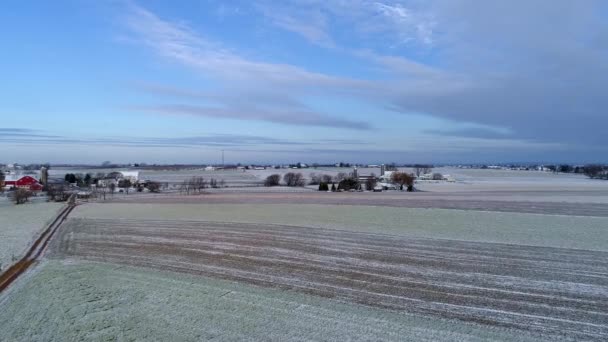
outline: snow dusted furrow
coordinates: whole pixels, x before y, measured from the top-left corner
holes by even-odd
[[[510,200],[499,192],[489,194],[488,199],[475,199],[481,195],[471,197],[471,193],[451,194],[442,193],[439,197],[432,193],[425,193],[417,194],[415,198],[405,196],[401,194],[382,193],[369,196],[369,194],[346,193],[332,194],[328,197],[326,193],[312,191],[304,192],[280,193],[265,191],[260,192],[260,188],[251,188],[255,192],[248,193],[241,190],[237,193],[215,193],[202,198],[182,195],[147,197],[125,196],[119,199],[114,200],[115,203],[123,202],[128,203],[132,202],[157,204],[162,203],[195,203],[218,204],[283,204],[287,203],[296,204],[349,205],[365,205],[412,208],[433,208],[486,211],[585,216],[608,217],[608,205],[604,203],[587,203],[554,201],[545,201],[541,198],[533,202],[526,200]]]
[[[72,219],[63,228],[60,235],[53,241],[52,256],[56,258],[66,257],[148,267],[207,276],[263,286],[288,290],[404,312],[471,322],[491,326],[509,328],[578,340],[608,340],[608,253],[581,250],[417,238],[325,229],[256,224],[158,220],[94,219]]]

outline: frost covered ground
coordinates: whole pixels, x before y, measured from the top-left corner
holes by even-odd
[[[0,263],[2,271],[7,269],[11,264],[22,256],[32,242],[45,227],[48,222],[52,219],[62,206],[62,204],[42,202],[40,203],[28,203],[21,205],[16,205],[12,204],[4,206],[0,206]]]
[[[445,188],[436,192],[348,193],[290,192],[278,187],[275,192],[221,193],[187,196],[171,193],[119,196],[106,203],[89,203],[77,207],[59,230],[41,263],[0,296],[0,339],[23,341],[38,340],[280,340],[546,341],[608,340],[608,194],[601,184],[593,188],[585,178],[537,180],[551,175],[527,174],[516,180],[511,173],[471,173],[469,179],[453,185],[428,185]],[[262,172],[237,177],[263,179]]]
[[[404,237],[392,235],[278,225],[167,220],[71,219],[52,243],[49,257],[108,262],[206,276],[322,297],[396,311],[500,327],[507,327],[515,330],[596,340],[608,336],[608,278],[602,275],[608,271],[608,253],[567,249]]]
[[[338,229],[420,237],[518,244],[596,250],[608,250],[608,217],[587,217],[455,210],[333,205],[269,204],[172,204],[101,203],[79,206],[70,217],[91,218],[160,219],[175,220],[197,220],[223,222],[263,223]]]
[[[103,341],[108,340],[131,341],[198,341],[215,339],[225,341],[245,340],[306,341],[314,340],[333,341],[366,340],[371,341],[555,341],[555,339],[520,331],[516,333],[508,329],[411,315],[401,312],[389,311],[291,292],[264,288],[215,279],[161,271],[151,272],[145,269],[91,262],[50,261],[43,264],[16,285],[10,292],[0,298],[0,330],[3,339],[13,341]]]

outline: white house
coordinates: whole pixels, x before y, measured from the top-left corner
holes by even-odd
[[[139,180],[139,171],[120,171],[121,174],[123,179],[127,179],[131,181],[131,183],[137,183]]]
[[[120,171],[118,172],[113,172],[105,178],[98,180],[98,186],[104,187],[108,187],[113,183],[116,187],[121,179],[125,179],[129,180],[132,184],[139,183],[139,171]]]

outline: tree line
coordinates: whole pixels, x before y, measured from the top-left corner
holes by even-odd
[[[338,191],[363,190],[363,186],[367,191],[373,191],[377,184],[378,179],[373,173],[369,176],[365,178],[363,182],[358,178],[342,172],[334,176],[323,174],[319,175],[312,173],[308,185],[318,185],[318,191]],[[283,180],[283,184],[290,187],[301,187],[306,185],[306,181],[302,173],[298,173],[288,172],[281,177],[279,174],[268,175],[264,182],[264,186],[271,187],[281,185],[281,179]],[[400,186],[400,190],[414,191],[414,181],[416,177],[412,174],[396,171],[391,174],[391,181]]]
[[[543,167],[550,171],[557,173],[568,173],[583,174],[588,177],[592,179],[608,179],[608,165],[596,164],[589,164],[582,166],[576,166],[568,164],[563,164],[559,165],[548,165]]]
[[[193,194],[199,194],[203,193],[204,189],[209,188],[221,188],[226,187],[225,181],[222,179],[218,180],[214,178],[210,178],[208,182],[204,177],[194,176],[185,180],[180,184],[179,189],[180,194],[184,194],[188,195]]]

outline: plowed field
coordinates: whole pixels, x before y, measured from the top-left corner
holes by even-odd
[[[448,318],[493,327],[507,328],[562,339],[605,341],[608,337],[608,252],[435,239],[427,239],[360,232],[263,224],[233,223],[212,223],[199,221],[103,219],[70,219],[53,242],[51,252],[52,258],[72,258],[146,267],[205,276],[314,295],[367,306],[422,315],[426,317]]]

